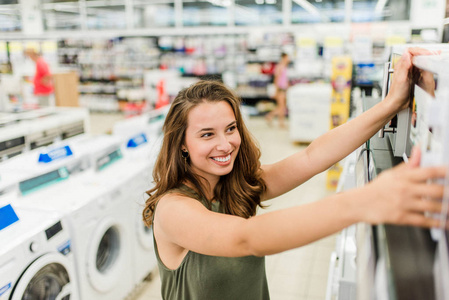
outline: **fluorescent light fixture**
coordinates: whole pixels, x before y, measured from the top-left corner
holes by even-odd
[[[375,14],[381,14],[388,0],[378,0],[378,1],[375,8]]]
[[[321,14],[316,7],[315,7],[307,1],[305,0],[292,0],[300,6],[302,7],[308,12],[313,15],[317,16],[321,16]]]
[[[264,4],[264,0],[255,0],[256,4],[260,5]]]
[[[214,5],[218,6],[229,7],[231,4],[231,0],[208,0],[206,1]]]

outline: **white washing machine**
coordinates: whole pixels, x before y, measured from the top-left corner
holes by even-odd
[[[132,259],[131,264],[132,281],[134,285],[139,284],[156,266],[156,258],[154,252],[153,245],[152,232],[145,227],[142,218],[142,214],[145,198],[145,193],[150,187],[152,165],[148,159],[144,160],[135,160],[123,158],[110,165],[103,171],[97,173],[102,176],[94,176],[91,178],[84,176],[79,179],[84,180],[86,185],[102,186],[106,190],[111,190],[115,187],[121,187],[120,201],[124,204],[122,212],[123,215],[127,214],[131,230],[130,239],[130,244],[132,253],[129,257]],[[101,159],[96,160],[101,162]]]
[[[27,150],[27,138],[29,131],[29,127],[25,124],[19,122],[13,125],[2,127],[0,127],[0,162],[6,160],[11,157],[15,156]]]
[[[56,182],[63,180],[68,179],[69,175],[81,172],[89,168],[92,163],[87,149],[81,149],[73,150],[69,142],[63,143],[62,142],[50,146],[32,150],[24,153],[0,163],[0,195],[13,191],[21,194],[33,191],[36,188],[41,188]],[[35,178],[42,175],[42,180],[46,180],[46,185],[39,184],[35,187],[31,186],[30,183],[40,183]],[[88,136],[78,136],[71,139],[71,142],[88,139]],[[30,182],[26,180],[34,179]]]
[[[130,161],[141,161],[143,167],[140,175],[129,184],[131,199],[137,199],[129,202],[131,202],[131,216],[135,225],[133,239],[133,267],[134,281],[136,285],[141,283],[157,266],[157,262],[154,247],[152,229],[144,225],[142,215],[147,197],[145,191],[149,190],[153,185],[152,174],[155,161],[159,153],[162,142],[162,127],[169,107],[167,106],[162,108],[140,116],[118,122],[113,126],[113,134],[119,137],[123,140],[124,154],[126,159]]]
[[[0,230],[0,299],[4,300],[33,299],[47,299],[76,300],[80,299],[75,269],[74,255],[71,246],[71,241],[66,222],[53,213],[16,208],[8,203],[7,196],[0,200],[0,214],[3,220],[17,217],[7,226]]]
[[[127,169],[113,167],[122,161],[119,144],[114,148],[107,147],[106,139],[115,144],[115,139],[111,137],[94,137],[90,148],[92,152],[90,159],[94,162],[93,168],[78,174],[69,180],[65,180],[44,189],[38,187],[41,185],[46,185],[46,181],[40,177],[26,179],[33,190],[18,197],[15,202],[17,206],[37,210],[54,211],[67,218],[69,223],[73,240],[73,247],[75,254],[81,299],[123,299],[130,293],[133,287],[131,268],[131,226],[129,204],[124,201],[128,183]],[[115,176],[123,179],[106,185],[107,179]],[[103,146],[98,152],[95,146],[95,141]],[[76,149],[82,146],[72,146]],[[110,150],[104,152],[104,147]],[[110,175],[111,171],[118,173]],[[96,152],[102,155],[95,156]]]
[[[163,107],[132,118],[119,121],[114,124],[112,132],[114,136],[116,136],[121,139],[124,144],[124,148],[130,153],[127,155],[133,159],[138,158],[146,159],[155,153],[154,149],[157,147],[156,153],[157,153],[162,141],[162,129],[165,119],[170,107],[168,105]],[[143,145],[146,144],[147,148]]]
[[[136,200],[130,200],[131,218],[134,225],[132,239],[133,237],[133,253],[132,257],[133,273],[133,279],[135,284],[138,285],[143,282],[146,277],[157,268],[157,264],[156,255],[154,250],[154,246],[152,229],[146,226],[143,221],[142,213],[145,207],[145,202],[148,197],[145,192],[152,187],[151,178],[152,180],[150,164],[149,166],[143,169],[141,175],[130,183],[131,184],[129,188],[133,192],[131,197]]]

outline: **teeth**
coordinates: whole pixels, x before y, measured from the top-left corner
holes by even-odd
[[[229,155],[225,157],[221,157],[211,158],[214,160],[220,162],[226,162],[230,160],[231,156],[229,153]]]

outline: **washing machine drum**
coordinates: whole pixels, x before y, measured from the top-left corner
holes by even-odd
[[[71,282],[72,276],[64,265],[64,262],[59,259],[52,259],[49,257],[43,256],[36,260],[29,266],[21,277],[15,288],[11,300],[52,300],[56,299],[67,300],[71,299],[71,290],[73,285]]]
[[[125,247],[122,226],[111,220],[109,220],[98,227],[95,233],[88,255],[88,274],[92,287],[101,292],[107,292],[113,289],[116,284],[120,279],[126,266],[125,261]]]
[[[29,283],[22,297],[23,300],[39,300],[56,299],[63,289],[65,285],[69,283],[69,278],[68,273],[64,267],[59,264],[51,264],[46,266],[36,273]],[[69,299],[70,296],[66,296],[65,298]]]

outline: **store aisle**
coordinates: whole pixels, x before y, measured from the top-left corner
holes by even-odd
[[[335,235],[303,247],[267,257],[266,262],[267,276],[272,300],[321,300],[325,299],[328,272],[330,256],[335,246]],[[298,151],[302,151],[305,147],[292,143],[289,139],[289,131],[280,129],[276,126],[268,127],[263,118],[251,117],[247,123],[248,127],[258,141],[262,151],[262,163],[271,163]],[[320,199],[331,193],[325,190],[326,173],[321,173],[298,188],[282,196],[267,202],[268,208],[259,211],[260,214],[275,210],[306,203]],[[156,269],[151,280],[142,284],[140,288],[130,295],[129,300],[160,300],[160,280]],[[91,118],[92,133],[106,132],[112,128],[112,123],[119,119],[120,115],[94,114]]]

